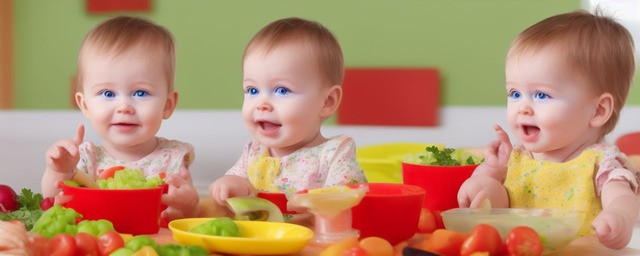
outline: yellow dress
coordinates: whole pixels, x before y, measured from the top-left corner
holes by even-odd
[[[546,208],[570,210],[577,210],[581,213],[582,225],[579,231],[579,235],[593,234],[590,224],[602,210],[601,200],[596,192],[595,182],[595,176],[599,168],[603,155],[602,151],[595,149],[587,149],[577,157],[565,163],[546,162],[533,159],[529,152],[514,150],[510,157],[507,174],[504,185],[508,193],[511,208]]]

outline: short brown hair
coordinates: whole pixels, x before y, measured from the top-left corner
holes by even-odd
[[[174,40],[172,35],[167,29],[148,20],[140,17],[121,16],[117,16],[104,21],[92,29],[85,37],[79,52],[78,60],[77,81],[78,89],[81,90],[83,75],[83,61],[85,56],[90,52],[115,56],[137,47],[144,46],[145,49],[154,50],[163,56],[167,80],[169,83],[169,90],[173,90],[176,57]]]
[[[293,17],[274,21],[263,28],[255,35],[252,38],[245,49],[242,60],[250,53],[258,47],[265,47],[268,51],[284,43],[288,43],[292,41],[297,41],[305,43],[315,50],[314,54],[317,58],[318,66],[319,70],[325,75],[324,78],[332,85],[341,85],[343,80],[344,72],[343,56],[341,48],[336,38],[328,29],[318,22]]]
[[[619,118],[620,112],[626,100],[635,70],[633,40],[627,29],[611,18],[603,16],[598,10],[595,15],[584,11],[575,11],[550,17],[537,23],[520,33],[511,45],[507,58],[525,51],[536,51],[548,46],[559,47],[561,53],[566,59],[566,64],[574,73],[583,77],[596,94],[609,93],[613,96],[613,111],[611,117],[602,128],[602,137],[613,130]]]

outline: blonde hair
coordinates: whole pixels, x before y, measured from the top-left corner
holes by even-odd
[[[537,23],[520,33],[511,45],[507,58],[525,51],[535,51],[550,46],[557,47],[566,59],[566,65],[574,74],[581,75],[596,94],[610,93],[613,97],[613,109],[611,117],[602,128],[602,137],[613,130],[619,118],[620,111],[625,103],[633,77],[635,68],[633,42],[631,35],[623,26],[611,18],[603,16],[598,10],[595,15],[584,11],[575,11],[550,17]]]
[[[306,44],[315,55],[320,72],[324,75],[324,79],[332,85],[341,85],[343,80],[344,72],[343,56],[341,48],[336,38],[328,29],[318,22],[293,17],[274,21],[263,28],[255,35],[252,38],[246,47],[242,58],[243,62],[247,55],[253,51],[261,47],[269,51],[283,44],[293,42],[300,42]]]
[[[173,90],[176,57],[174,40],[172,35],[167,29],[148,20],[140,17],[121,16],[117,16],[104,21],[91,30],[85,37],[80,49],[78,58],[77,77],[78,90],[82,90],[83,72],[83,63],[85,59],[90,53],[104,55],[117,56],[135,48],[140,47],[150,52],[154,51],[162,56],[164,66],[167,80],[169,84],[169,91]]]

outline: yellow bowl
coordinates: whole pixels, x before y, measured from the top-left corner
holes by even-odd
[[[205,222],[212,220],[212,218],[186,218],[171,221],[168,226],[177,242],[184,245],[196,245],[201,246],[210,251],[221,253],[234,254],[266,255],[287,254],[300,252],[303,249],[313,236],[313,231],[303,226],[287,223],[283,223],[256,221],[234,221],[240,229],[241,237],[227,237],[206,235],[188,232],[190,229]]]
[[[387,143],[361,147],[357,149],[357,161],[364,172],[368,182],[373,183],[402,183],[402,167],[401,163],[405,159],[407,155],[412,154],[425,153],[427,147],[434,146],[442,148],[442,144],[407,143],[406,143]]]

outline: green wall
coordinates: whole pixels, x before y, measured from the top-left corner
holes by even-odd
[[[241,85],[241,55],[245,45],[253,34],[269,22],[283,17],[296,16],[320,21],[334,32],[342,44],[347,66],[408,67],[438,67],[442,73],[443,104],[447,106],[478,105],[501,105],[505,104],[504,79],[504,56],[509,43],[521,30],[543,18],[562,12],[571,11],[580,8],[580,1],[534,0],[523,1],[505,0],[335,0],[313,1],[291,0],[182,0],[154,0],[152,12],[133,14],[145,16],[166,27],[174,33],[178,47],[176,85],[180,95],[179,109],[240,109],[242,100]],[[34,0],[15,0],[15,101],[17,109],[70,109],[69,88],[70,80],[75,71],[77,52],[83,37],[96,23],[114,14],[88,15],[83,0],[46,1]],[[637,88],[631,92],[639,96]],[[637,104],[640,100],[630,101]]]

